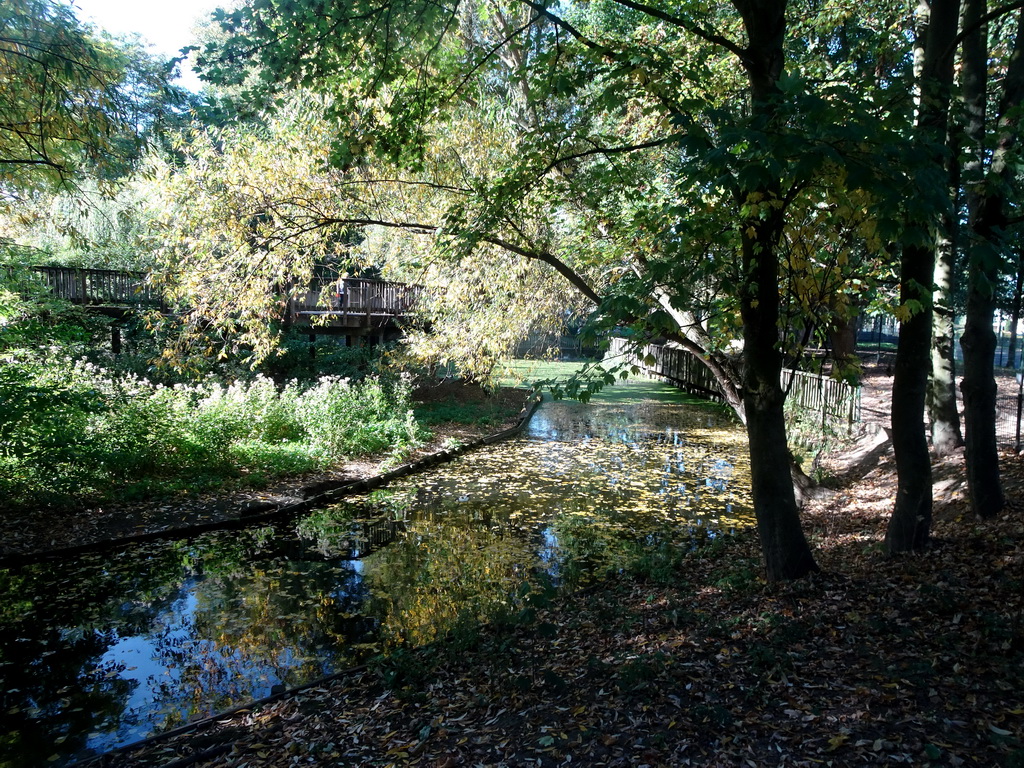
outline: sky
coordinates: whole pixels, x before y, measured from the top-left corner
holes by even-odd
[[[198,20],[208,15],[219,5],[225,5],[224,0],[71,0],[80,21],[90,22],[118,36],[136,33],[148,44],[151,52],[171,56],[178,56],[180,48],[192,43],[192,28]],[[179,83],[194,90],[200,90],[201,84],[185,63],[182,67],[182,76]]]

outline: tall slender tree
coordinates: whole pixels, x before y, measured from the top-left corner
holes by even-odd
[[[900,264],[900,300],[904,315],[899,336],[892,399],[892,418],[893,444],[898,477],[897,493],[894,509],[886,535],[887,548],[893,553],[919,550],[928,545],[932,516],[932,472],[924,422],[932,323],[932,284],[935,269],[937,216],[948,204],[949,181],[942,150],[946,139],[953,74],[954,43],[958,28],[959,0],[932,0],[931,4],[922,4],[918,10],[928,21],[920,48],[919,102],[914,137],[923,146],[927,158],[918,174],[921,199],[934,199],[927,188],[942,190],[945,195],[945,205],[930,204],[910,209],[907,238],[903,246]]]
[[[957,401],[956,387],[954,291],[959,237],[959,206],[960,168],[957,147],[959,131],[955,127],[950,131],[948,169],[951,195],[953,203],[950,209],[942,215],[939,226],[934,275],[931,371],[928,387],[928,410],[930,421],[932,451],[938,456],[946,456],[964,444]]]
[[[988,85],[989,48],[985,20],[988,16],[985,0],[965,0],[964,77],[964,97],[968,110],[968,136],[972,144],[965,174],[968,186],[969,236],[967,245],[968,289],[965,328],[961,343],[964,353],[963,389],[965,405],[967,477],[972,508],[980,517],[992,517],[999,513],[1004,505],[995,432],[996,388],[993,371],[996,342],[993,326],[997,288],[1008,248],[1006,244],[1007,208],[1013,177],[1012,169],[1018,123],[1016,115],[1024,95],[1024,14],[1020,15],[998,101],[991,161],[986,150],[986,104],[989,98]]]

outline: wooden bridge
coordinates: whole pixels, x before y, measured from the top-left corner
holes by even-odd
[[[44,283],[57,297],[101,311],[110,309],[106,314],[122,316],[132,309],[153,308],[164,309],[162,297],[147,281],[147,273],[112,270],[35,266],[30,270],[41,276]]]
[[[400,321],[409,316],[421,292],[420,287],[385,281],[345,277],[319,289],[296,294],[289,299],[283,318],[267,318],[283,320],[286,326],[311,335],[334,334],[352,337],[370,336],[372,340],[389,340],[400,336]],[[147,309],[169,311],[158,289],[151,284],[145,272],[38,266],[32,268],[56,296],[113,317],[123,317],[136,310]]]
[[[410,315],[421,293],[421,287],[385,281],[350,278],[344,278],[333,282],[319,290],[314,290],[294,295],[289,299],[284,319],[286,324],[312,334],[320,333],[354,335],[400,333],[399,322]]]

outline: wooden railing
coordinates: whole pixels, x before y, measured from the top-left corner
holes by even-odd
[[[322,289],[298,294],[289,301],[289,316],[306,315],[324,315],[347,314],[381,315],[392,317],[407,314],[412,308],[421,294],[421,287],[399,283],[352,278],[347,278],[330,284]],[[328,295],[325,300],[322,293],[326,291]]]
[[[385,323],[388,319],[408,314],[420,295],[421,288],[400,283],[352,278],[346,278],[321,289],[330,292],[326,302],[321,301],[322,291],[310,291],[296,295],[288,302],[288,320],[310,319],[314,316],[324,316],[327,322],[361,321],[365,325],[371,324],[372,317]],[[146,273],[114,270],[39,266],[31,268],[56,296],[78,304],[97,306],[163,307],[160,291],[148,282]]]
[[[159,292],[147,282],[147,273],[112,270],[37,266],[30,269],[41,276],[44,282],[57,296],[77,304],[152,307],[160,307],[162,303]]]
[[[609,354],[621,357],[622,362],[638,365],[647,375],[665,380],[675,386],[693,394],[720,402],[725,400],[719,385],[711,371],[695,356],[678,347],[658,344],[648,344],[635,353],[626,339],[613,337]]]
[[[721,388],[707,367],[694,355],[676,346],[649,344],[636,351],[627,339],[613,338],[608,352],[616,361],[635,365],[648,375],[665,380],[687,391],[717,400],[723,400]],[[814,413],[821,422],[848,428],[861,421],[861,405],[860,388],[825,376],[796,370],[783,369],[780,381],[790,403],[805,413]]]
[[[782,372],[782,385],[789,403],[803,411],[818,414],[820,422],[851,427],[861,421],[861,388],[827,376],[785,368]]]

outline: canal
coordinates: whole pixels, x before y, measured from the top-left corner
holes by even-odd
[[[649,382],[624,383],[589,404],[551,402],[543,404],[520,437],[469,454],[376,491],[280,524],[131,546],[67,560],[0,571],[0,685],[3,714],[0,766],[67,765],[147,736],[352,666],[392,648],[439,641],[463,624],[484,621],[517,608],[517,595],[537,579],[568,590],[615,573],[645,551],[686,546],[752,523],[745,435],[731,417],[717,408],[684,403]]]

